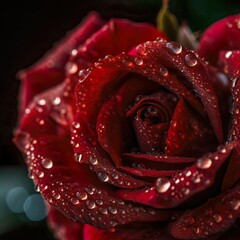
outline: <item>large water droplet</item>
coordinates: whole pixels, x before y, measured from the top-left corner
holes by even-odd
[[[107,174],[105,173],[100,172],[99,174],[98,172],[98,176],[101,181],[106,182],[110,179],[109,178]]]
[[[117,209],[113,207],[109,207],[108,209],[111,214],[116,214],[117,213]]]
[[[82,159],[82,154],[78,153],[77,152],[74,156],[76,161],[80,163]]]
[[[60,194],[58,193],[53,193],[53,198],[57,200],[61,198]]]
[[[38,105],[43,106],[46,104],[46,100],[44,99],[39,99],[37,102]]]
[[[89,162],[93,165],[97,165],[98,163],[98,159],[95,157],[90,157]]]
[[[234,210],[238,210],[240,207],[240,200],[238,199],[234,199],[229,203],[231,204],[231,208]]]
[[[61,102],[61,98],[59,97],[55,97],[52,102],[54,104],[52,105],[56,105],[55,106],[60,104]]]
[[[82,192],[77,192],[76,194],[77,198],[83,201],[87,199],[88,197],[87,193],[84,191],[80,191]]]
[[[113,221],[110,221],[110,226],[114,227],[115,226],[117,225],[117,222]]]
[[[210,168],[212,164],[212,160],[210,158],[206,157],[205,158],[201,158],[197,160],[197,168],[202,169],[206,169]]]
[[[88,209],[94,209],[96,206],[95,202],[90,200],[86,202],[86,205]]]
[[[170,183],[168,179],[164,178],[159,178],[156,180],[155,187],[156,185],[156,190],[158,193],[162,193],[166,192],[169,188],[171,184]]]
[[[140,65],[138,66],[143,65],[143,59],[138,57],[135,57],[134,59],[134,63],[135,61],[136,65]]]
[[[162,66],[159,70],[160,75],[164,77],[166,77],[168,75],[168,71],[167,68],[163,67]]]
[[[232,55],[232,51],[227,51],[225,54],[225,58],[227,58],[227,59]]]
[[[43,168],[48,169],[52,168],[53,164],[53,161],[47,158],[43,158],[45,159],[42,159],[41,164]]]
[[[217,223],[221,222],[222,220],[222,219],[221,215],[217,214],[216,214],[214,215],[213,216],[213,220]]]
[[[66,72],[69,74],[73,74],[77,72],[78,68],[77,64],[72,62],[68,62],[66,65]]]
[[[79,199],[77,198],[71,198],[70,201],[73,205],[75,205],[79,204]]]
[[[74,123],[72,124],[74,128],[79,129],[80,127],[80,123],[76,122],[72,122]]]
[[[171,54],[180,54],[182,52],[182,48],[181,44],[180,44],[176,42],[167,42],[166,45],[165,45],[168,50]]]
[[[43,178],[44,176],[44,172],[39,170],[36,170],[36,174],[39,178]]]
[[[185,56],[184,60],[185,58],[185,62],[187,66],[192,67],[196,65],[197,65],[197,59],[195,54],[193,53],[189,53]]]
[[[105,208],[99,208],[99,211],[100,213],[105,215],[108,214],[108,210]]]

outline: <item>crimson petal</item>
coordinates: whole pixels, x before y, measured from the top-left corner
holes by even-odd
[[[205,203],[199,207],[184,214],[178,219],[169,226],[169,231],[171,235],[177,238],[182,239],[200,239],[208,237],[214,234],[223,233],[227,231],[234,223],[240,216],[240,186],[238,183],[234,188],[230,189],[226,192],[221,194],[215,198],[209,200]]]
[[[194,53],[190,50],[182,48],[182,46],[178,43],[174,42],[156,41],[145,44],[145,49],[153,59],[159,63],[171,68],[179,71],[185,76],[187,80],[193,87],[197,92],[208,114],[211,123],[219,142],[223,142],[223,131],[220,113],[218,100],[215,90],[214,92],[213,84],[205,68],[206,64]]]
[[[185,156],[201,156],[201,155],[214,150],[217,145],[217,141],[213,132],[211,128],[208,126],[203,118],[195,112],[192,111],[190,107],[186,104],[182,98],[180,98],[175,109],[167,136],[165,153],[166,155]],[[191,142],[191,145],[188,143]]]
[[[206,30],[201,38],[199,47],[198,51],[200,55],[208,60],[212,63],[216,63],[218,59],[220,51],[226,50],[233,50],[240,49],[240,15],[238,14],[236,15],[227,17],[216,22],[212,25]]]
[[[218,170],[226,161],[230,155],[235,144],[234,143],[230,143],[223,146],[219,147],[217,152],[210,154],[198,159],[195,164],[178,173],[170,179],[166,178],[161,178],[156,181],[156,185],[148,188],[143,189],[129,190],[119,190],[118,195],[123,199],[145,204],[157,208],[170,208],[175,207],[182,203],[197,193],[205,190],[210,187],[214,183],[216,174]]]
[[[84,240],[83,235],[83,224],[74,222],[70,219],[66,217],[60,212],[54,208],[50,206],[49,205],[50,210],[48,214],[48,218],[47,219],[49,227],[53,230],[55,235],[58,239],[65,240]]]
[[[65,65],[70,55],[71,51],[77,46],[82,43],[88,38],[103,25],[103,21],[97,13],[90,13],[82,23],[78,26],[67,36],[51,50],[38,62],[36,64],[25,70],[23,70],[19,73],[19,77],[22,81],[21,90],[21,107],[22,111],[24,110],[35,95],[51,87],[56,85],[64,80],[65,72]]]

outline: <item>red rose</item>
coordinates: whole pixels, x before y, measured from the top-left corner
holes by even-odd
[[[21,73],[22,85],[21,97],[22,117],[15,138],[16,145],[25,153],[27,165],[35,183],[50,206],[49,222],[59,239],[109,240],[172,239],[232,239],[240,236],[237,220],[240,216],[240,160],[239,94],[240,89],[239,74],[239,26],[240,19],[238,15],[223,20],[210,27],[202,37],[199,54],[214,63],[210,66],[196,52],[183,48],[179,43],[168,41],[164,35],[153,26],[143,23],[135,23],[120,19],[113,19],[105,24],[96,13],[91,13],[86,20],[52,50],[38,63]],[[231,79],[232,87],[228,84]]]

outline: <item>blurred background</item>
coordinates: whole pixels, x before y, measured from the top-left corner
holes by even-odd
[[[1,8],[2,38],[3,42],[1,50],[1,73],[2,75],[0,83],[1,98],[0,105],[0,157],[0,240],[23,239],[54,239],[52,233],[48,230],[46,222],[47,210],[44,206],[44,202],[39,193],[35,191],[32,180],[28,178],[28,175],[24,161],[20,153],[12,143],[12,138],[14,129],[17,124],[18,94],[20,82],[16,77],[18,71],[29,66],[39,59],[55,42],[63,37],[67,31],[71,29],[79,23],[83,17],[93,10],[98,11],[104,19],[108,19],[112,17],[119,17],[141,22],[142,21],[155,24],[156,17],[161,5],[161,0],[91,0],[45,1],[41,0],[35,1],[21,1],[7,1]],[[177,17],[179,22],[186,21],[190,26],[193,31],[197,31],[201,33],[206,27],[216,20],[228,15],[240,12],[240,2],[237,0],[170,0],[170,9]]]

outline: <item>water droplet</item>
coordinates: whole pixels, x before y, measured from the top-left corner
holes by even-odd
[[[101,181],[106,182],[110,179],[109,178],[107,174],[105,173],[100,172],[99,174],[98,172],[98,176]]]
[[[86,202],[86,205],[88,209],[94,209],[96,206],[95,202],[90,200]]]
[[[75,160],[80,163],[82,159],[82,154],[78,153],[77,153],[75,155],[74,153]]]
[[[72,62],[68,62],[66,65],[66,72],[69,74],[73,74],[77,72],[78,68],[77,64]]]
[[[143,59],[138,57],[135,57],[134,59],[134,63],[135,61],[136,65],[140,65],[138,66],[143,65]]]
[[[201,182],[201,177],[198,175],[194,175],[191,179],[195,184],[196,182],[196,184]]]
[[[83,201],[87,199],[88,197],[87,193],[84,191],[80,191],[82,192],[77,192],[76,194],[77,198]]]
[[[73,127],[77,129],[81,128],[80,127],[80,123],[76,122],[73,122]]]
[[[36,185],[35,187],[35,191],[37,192],[41,192],[40,191],[39,185]]]
[[[73,56],[76,56],[78,52],[77,49],[73,49],[71,52],[72,57]]]
[[[93,165],[97,165],[98,163],[98,159],[94,157],[90,157],[90,158],[89,162]]]
[[[84,81],[87,76],[89,75],[90,71],[89,69],[83,69],[79,71],[80,82]]]
[[[227,51],[225,54],[225,58],[227,58],[227,59],[232,55],[232,51]]]
[[[162,193],[166,192],[169,188],[171,184],[170,183],[168,179],[164,178],[159,178],[156,180],[155,187],[156,185],[156,190],[158,193]]]
[[[61,98],[59,97],[55,97],[52,102],[54,106],[55,105],[59,105],[61,102]]]
[[[164,77],[166,77],[168,75],[168,71],[167,68],[163,67],[162,66],[159,70],[160,75]]]
[[[200,230],[199,227],[195,227],[193,230],[195,234],[199,234]]]
[[[57,200],[61,198],[60,194],[58,193],[54,193],[53,196],[53,198]]]
[[[44,176],[44,172],[40,171],[41,170],[36,170],[36,174],[39,178],[43,178]]]
[[[44,99],[39,99],[37,102],[38,105],[43,106],[46,104],[46,100]]]
[[[115,226],[117,225],[117,222],[113,221],[110,221],[110,226],[114,227]]]
[[[201,158],[197,160],[197,168],[202,169],[206,169],[210,168],[212,164],[212,160],[210,158],[206,157],[207,158]]]
[[[180,54],[182,52],[182,48],[181,44],[180,44],[176,42],[167,42],[166,45],[165,45],[168,50],[171,54]]]
[[[193,173],[189,170],[188,170],[185,175],[187,177],[188,177]]]
[[[117,209],[112,207],[109,207],[108,209],[111,214],[116,214],[117,213]]]
[[[190,189],[188,188],[183,188],[182,191],[184,195],[188,195],[190,193]]]
[[[192,67],[197,65],[197,59],[195,54],[193,53],[188,53],[185,57],[185,62],[187,66]]]
[[[100,213],[105,215],[108,214],[108,210],[105,208],[99,208],[99,211]]]
[[[100,206],[103,205],[103,201],[101,200],[96,200],[96,204]]]
[[[217,223],[221,222],[222,220],[222,219],[221,215],[217,214],[215,215],[213,215],[213,220]]]
[[[42,158],[41,164],[43,168],[48,169],[52,168],[53,164],[52,160],[48,159],[49,158],[44,158],[43,160]]]
[[[93,187],[89,187],[84,190],[88,193],[88,194],[93,195],[95,191],[95,188]]]
[[[234,199],[229,203],[231,204],[231,208],[234,210],[238,210],[240,207],[240,200],[238,199]]]
[[[194,224],[195,222],[195,218],[191,216],[186,216],[186,218],[184,220],[185,225],[189,227],[190,226]]]
[[[70,201],[73,205],[75,205],[79,204],[79,199],[77,198],[71,198]]]
[[[223,146],[221,145],[217,148],[218,152],[222,153],[226,153],[226,148]]]

